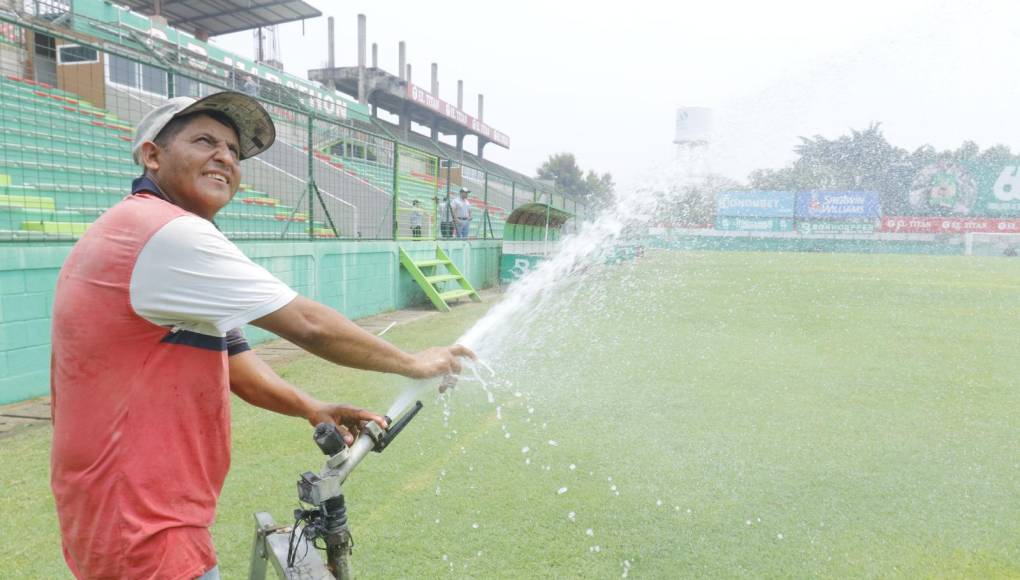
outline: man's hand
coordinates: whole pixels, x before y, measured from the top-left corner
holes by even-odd
[[[433,347],[413,355],[413,361],[411,367],[404,373],[408,378],[423,379],[439,376],[460,374],[462,367],[458,357],[466,357],[472,360],[477,360],[475,353],[463,345],[456,344],[449,347]]]
[[[308,418],[309,422],[314,426],[324,422],[337,425],[347,445],[351,445],[357,437],[365,423],[372,420],[384,429],[389,427],[384,416],[359,408],[344,404],[318,403]]]

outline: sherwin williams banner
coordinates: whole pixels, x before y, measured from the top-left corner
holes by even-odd
[[[793,231],[794,227],[794,221],[790,218],[752,218],[730,217],[718,217],[716,221],[716,229],[722,231],[765,231],[778,232]]]
[[[873,219],[881,216],[878,193],[874,192],[846,192],[810,191],[797,193],[796,214],[797,218],[814,219]]]
[[[793,192],[773,191],[743,191],[741,192],[723,192],[716,195],[717,215],[729,217],[792,218],[794,214],[795,204],[795,196]]]
[[[899,217],[886,217],[881,220],[881,230],[885,232],[916,233],[965,233],[969,232],[990,233],[1020,233],[1020,219],[968,218],[936,217],[901,216]]]
[[[868,234],[874,233],[876,226],[875,221],[799,221],[797,224],[797,231],[804,234],[857,234],[861,233]]]

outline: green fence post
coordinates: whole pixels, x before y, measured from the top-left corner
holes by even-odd
[[[398,224],[397,215],[399,188],[398,180],[399,178],[399,143],[394,140],[394,151],[393,160],[394,164],[393,173],[392,217],[392,239],[396,240],[398,236]]]
[[[489,173],[484,171],[484,184],[483,188],[484,194],[483,201],[484,205],[484,209],[482,227],[482,235],[483,239],[487,239],[486,230],[486,225],[489,224],[488,192]],[[491,230],[491,225],[489,225],[487,229]]]
[[[315,214],[314,210],[315,196],[314,196],[316,188],[314,174],[314,156],[313,152],[314,140],[313,136],[314,128],[314,114],[309,112],[308,119],[308,141],[307,139],[308,157],[308,236],[310,240],[314,238],[314,232]]]

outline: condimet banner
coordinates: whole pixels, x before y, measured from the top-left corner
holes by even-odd
[[[793,192],[779,191],[734,191],[730,192],[722,192],[716,195],[717,216],[722,217],[781,218],[790,218],[794,217],[795,201],[795,196]]]

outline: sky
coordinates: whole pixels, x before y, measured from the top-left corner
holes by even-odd
[[[755,168],[780,167],[792,161],[799,135],[833,137],[878,121],[892,144],[909,149],[926,144],[952,149],[968,138],[985,147],[1001,143],[1020,151],[1020,1],[858,0],[854,2],[783,0],[764,2],[715,1],[515,2],[307,1],[325,14],[320,18],[280,26],[281,58],[287,71],[306,78],[308,69],[324,67],[327,59],[327,15],[336,17],[336,65],[357,65],[357,14],[366,14],[368,43],[378,43],[381,68],[398,73],[398,41],[405,40],[415,84],[429,88],[431,62],[439,63],[440,98],[455,104],[457,79],[465,80],[465,112],[475,115],[478,92],[485,94],[484,122],[510,136],[509,151],[489,143],[485,158],[530,175],[551,153],[572,152],[583,169],[612,173],[619,188],[634,188],[657,180],[677,159],[673,142],[677,108],[688,106],[712,108],[714,132],[708,163],[710,170],[741,181]],[[214,38],[221,47],[250,57],[255,50],[252,32]]]

